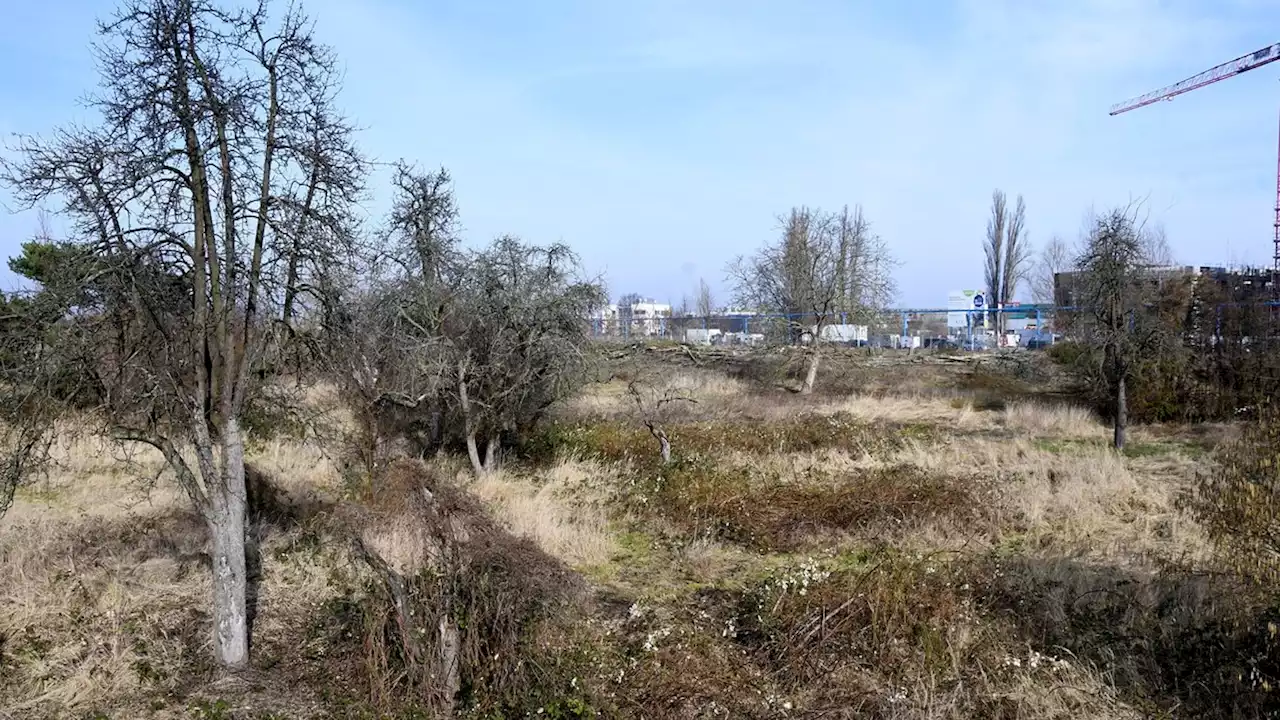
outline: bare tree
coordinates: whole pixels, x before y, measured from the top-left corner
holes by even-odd
[[[1026,279],[1030,270],[1031,248],[1026,238],[1026,210],[1023,198],[1020,194],[1016,199],[1014,208],[1007,221],[1005,229],[1006,235],[1004,246],[1005,252],[1001,277],[1001,290],[998,296],[999,307],[1006,307],[1014,301],[1019,283]],[[1004,325],[1002,313],[1001,318],[1002,330]]]
[[[1073,265],[1072,253],[1066,242],[1059,235],[1054,235],[1040,251],[1031,281],[1033,297],[1037,303],[1052,304],[1056,302],[1055,291],[1055,275],[1068,271]]]
[[[840,280],[840,300],[838,309],[847,321],[869,322],[875,312],[887,307],[894,299],[897,289],[893,274],[896,264],[883,239],[874,233],[860,206],[856,206],[852,212],[844,205],[836,218],[839,250],[838,273]]]
[[[671,444],[664,428],[667,408],[679,402],[697,403],[696,399],[684,388],[667,387],[660,390],[651,384],[634,378],[628,385],[628,391],[636,405],[640,421],[659,444],[659,454],[663,464],[669,464],[671,460]]]
[[[993,193],[992,198],[991,215],[988,221],[984,246],[985,263],[984,270],[984,277],[988,308],[997,308],[999,304],[998,299],[1003,289],[1004,283],[1003,273],[1004,267],[1006,228],[1008,217],[1006,198],[1003,192],[997,189]]]
[[[67,296],[57,319],[44,325],[58,336],[58,344],[28,347],[42,362],[7,365],[4,392],[32,396],[54,372],[91,378],[100,399],[95,414],[118,441],[147,444],[159,450],[209,531],[213,579],[213,647],[217,662],[230,669],[247,665],[245,418],[247,409],[261,400],[273,318],[290,318],[271,309],[292,286],[296,298],[305,247],[313,247],[308,223],[324,214],[336,221],[358,180],[344,176],[360,165],[343,160],[341,172],[320,172],[326,158],[352,157],[348,126],[333,121],[322,132],[316,119],[340,117],[331,108],[337,75],[334,55],[311,36],[311,22],[294,7],[277,17],[264,5],[220,8],[210,0],[126,0],[113,19],[102,24],[98,56],[102,82],[90,105],[102,115],[98,127],[57,130],[50,139],[21,138],[2,178],[25,204],[58,203],[86,253],[95,259],[89,274],[75,278],[77,286],[99,289]],[[298,199],[298,189],[315,187],[311,203]],[[319,275],[322,256],[307,259]],[[19,445],[31,438],[18,432]]]
[[[699,317],[708,318],[714,313],[714,298],[710,287],[704,279],[700,279],[696,297],[696,311]]]
[[[801,393],[812,393],[820,362],[823,330],[843,313],[867,315],[875,303],[891,298],[893,287],[891,272],[893,262],[884,243],[871,233],[859,210],[853,217],[846,210],[838,215],[800,206],[780,220],[782,233],[777,241],[765,246],[749,257],[739,257],[728,266],[727,274],[735,290],[735,301],[743,306],[785,315],[790,340],[809,343],[809,360]]]
[[[455,371],[456,407],[462,421],[467,452],[477,476],[494,470],[503,435],[518,434],[531,428],[553,403],[567,396],[585,380],[589,338],[583,319],[606,301],[602,285],[582,278],[577,257],[563,244],[544,247],[525,244],[513,237],[501,237],[487,249],[471,256],[461,276],[465,278],[444,331],[445,354]],[[479,457],[479,439],[485,440],[485,459]]]
[[[623,336],[630,336],[633,330],[638,329],[632,325],[636,323],[635,313],[635,305],[644,301],[642,296],[636,293],[627,293],[618,298],[617,305],[617,315],[619,328]],[[639,329],[643,330],[642,325]]]
[[[1081,307],[1079,327],[1087,341],[1101,351],[1101,372],[1113,399],[1114,447],[1119,450],[1124,448],[1127,426],[1127,385],[1134,365],[1142,355],[1152,351],[1166,336],[1156,309],[1158,278],[1148,273],[1153,258],[1147,254],[1154,242],[1138,221],[1135,204],[1098,216],[1075,264],[1080,275],[1078,303]]]
[[[992,309],[998,331],[1003,327],[1003,314],[999,311],[1014,300],[1018,285],[1028,274],[1031,249],[1026,240],[1025,215],[1025,204],[1021,195],[1017,197],[1013,210],[1009,210],[1006,198],[1003,192],[997,189],[992,196],[991,216],[988,221],[984,252],[985,257],[984,276],[986,286],[988,307]]]
[[[1158,267],[1166,267],[1174,265],[1176,261],[1168,241],[1166,232],[1162,223],[1158,222],[1149,227],[1143,227],[1140,237],[1144,262],[1151,266]]]

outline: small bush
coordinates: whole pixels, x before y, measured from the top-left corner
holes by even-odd
[[[1232,570],[1251,579],[1269,584],[1280,582],[1280,415],[1268,409],[1257,421],[1246,426],[1239,440],[1223,447],[1218,454],[1218,463],[1212,471],[1201,476],[1196,487],[1182,498],[1182,503],[1204,526],[1220,551],[1220,556]]]
[[[1011,619],[1019,625],[1026,644],[1044,653],[1065,652],[1094,667],[1131,703],[1146,709],[1145,717],[1231,718],[1280,716],[1280,644],[1277,637],[1277,617],[1268,594],[1232,578],[1214,577],[1172,566],[1157,574],[1059,558],[1013,557],[995,560],[975,574],[976,606],[986,614]]]
[[[411,462],[399,462],[368,487],[364,502],[368,515],[357,520],[368,532],[391,531],[382,541],[389,550],[384,557],[357,541],[354,551],[377,576],[331,604],[329,636],[336,643],[357,645],[348,649],[352,663],[349,673],[366,681],[372,704],[386,711],[460,709],[481,717],[521,716],[554,707],[563,716],[588,702],[570,681],[579,671],[571,632],[582,590],[580,579],[527,540],[514,537],[495,525],[477,501],[459,487]],[[449,675],[456,675],[457,687],[450,687]]]

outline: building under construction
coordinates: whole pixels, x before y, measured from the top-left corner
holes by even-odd
[[[1271,315],[1269,305],[1273,299],[1272,274],[1271,269],[1253,268],[1230,269],[1212,266],[1160,266],[1145,268],[1139,278],[1166,307],[1171,304],[1180,306],[1180,313],[1185,313],[1184,334],[1192,341],[1197,338],[1213,343],[1219,342],[1224,334],[1237,337],[1255,335],[1261,321]],[[1070,315],[1083,309],[1087,302],[1082,296],[1085,275],[1079,270],[1054,274],[1054,303],[1060,315],[1058,325],[1062,329],[1069,325]]]

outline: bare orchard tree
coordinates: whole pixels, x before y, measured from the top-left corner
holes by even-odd
[[[18,394],[0,405],[18,407],[43,393],[50,375],[87,378],[97,385],[95,416],[116,439],[158,449],[208,530],[212,571],[213,650],[219,664],[232,669],[247,666],[245,418],[247,409],[262,397],[266,354],[277,302],[290,283],[281,277],[311,237],[303,219],[317,219],[322,204],[329,216],[340,215],[352,180],[316,171],[324,156],[350,156],[348,131],[342,125],[309,133],[310,118],[332,117],[335,57],[311,36],[311,22],[294,7],[275,15],[264,5],[219,7],[211,0],[126,0],[113,19],[101,25],[99,93],[89,103],[101,116],[96,127],[57,130],[48,138],[21,138],[2,178],[27,205],[56,204],[73,224],[77,242],[94,261],[58,293],[65,302],[53,318],[32,316],[56,342],[30,344],[6,362],[2,392]],[[299,187],[316,187],[312,203],[296,202]],[[48,420],[46,410],[14,420]],[[20,432],[10,439],[29,444],[31,437]]]
[[[1018,283],[1028,275],[1031,249],[1026,239],[1025,216],[1025,204],[1021,196],[1017,197],[1014,208],[1010,211],[1004,192],[997,189],[992,194],[991,216],[988,221],[984,250],[985,260],[984,273],[987,295],[988,306],[997,311],[1014,301]],[[994,312],[998,331],[1003,325],[1003,314]]]
[[[1101,351],[1101,373],[1113,399],[1114,447],[1119,450],[1124,448],[1127,423],[1127,386],[1133,366],[1143,354],[1153,352],[1166,335],[1157,310],[1158,279],[1148,271],[1154,258],[1148,255],[1148,249],[1160,245],[1151,239],[1138,219],[1135,205],[1112,210],[1095,218],[1093,227],[1075,264],[1080,279],[1078,284],[1079,328],[1088,343]]]
[[[447,441],[447,400],[453,389],[451,373],[440,360],[445,324],[461,280],[463,256],[458,246],[458,209],[447,170],[424,171],[402,161],[394,166],[392,205],[368,262],[370,285],[353,294],[348,332],[341,337],[339,351],[333,354],[332,378],[357,418],[355,450],[366,472],[373,472],[386,457],[388,443],[407,439],[416,455],[440,450]]]
[[[801,393],[812,393],[820,363],[823,330],[843,314],[869,315],[875,303],[886,301],[892,296],[891,258],[884,243],[871,233],[859,210],[853,217],[846,210],[836,215],[816,209],[798,207],[780,220],[782,233],[775,242],[767,244],[750,257],[739,257],[728,266],[727,274],[733,286],[737,304],[762,311],[787,315],[790,339],[809,343],[809,360]]]
[[[643,381],[637,378],[628,383],[628,392],[636,405],[636,411],[640,421],[659,444],[659,455],[663,464],[669,464],[671,460],[671,443],[665,431],[665,421],[670,407],[680,402],[697,403],[695,399],[687,388],[671,387],[658,387],[653,383]]]
[[[1056,303],[1055,289],[1056,285],[1055,275],[1071,270],[1074,260],[1071,250],[1066,242],[1058,235],[1054,235],[1040,251],[1034,267],[1031,283],[1031,287],[1035,303],[1052,304]]]
[[[578,258],[564,245],[539,247],[508,236],[497,239],[488,249],[469,256],[460,277],[464,279],[444,325],[443,358],[452,372],[455,406],[461,421],[467,454],[477,477],[495,469],[504,437],[517,436],[533,427],[553,403],[577,389],[585,381],[590,341],[586,318],[607,301],[604,289],[599,283],[582,279]],[[478,445],[484,441],[483,459]]]

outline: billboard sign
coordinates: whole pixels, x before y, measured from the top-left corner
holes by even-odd
[[[959,290],[948,293],[947,316],[948,329],[961,329],[969,327],[968,316],[970,311],[984,308],[985,300],[983,293],[977,290]],[[975,314],[975,325],[978,319]]]

